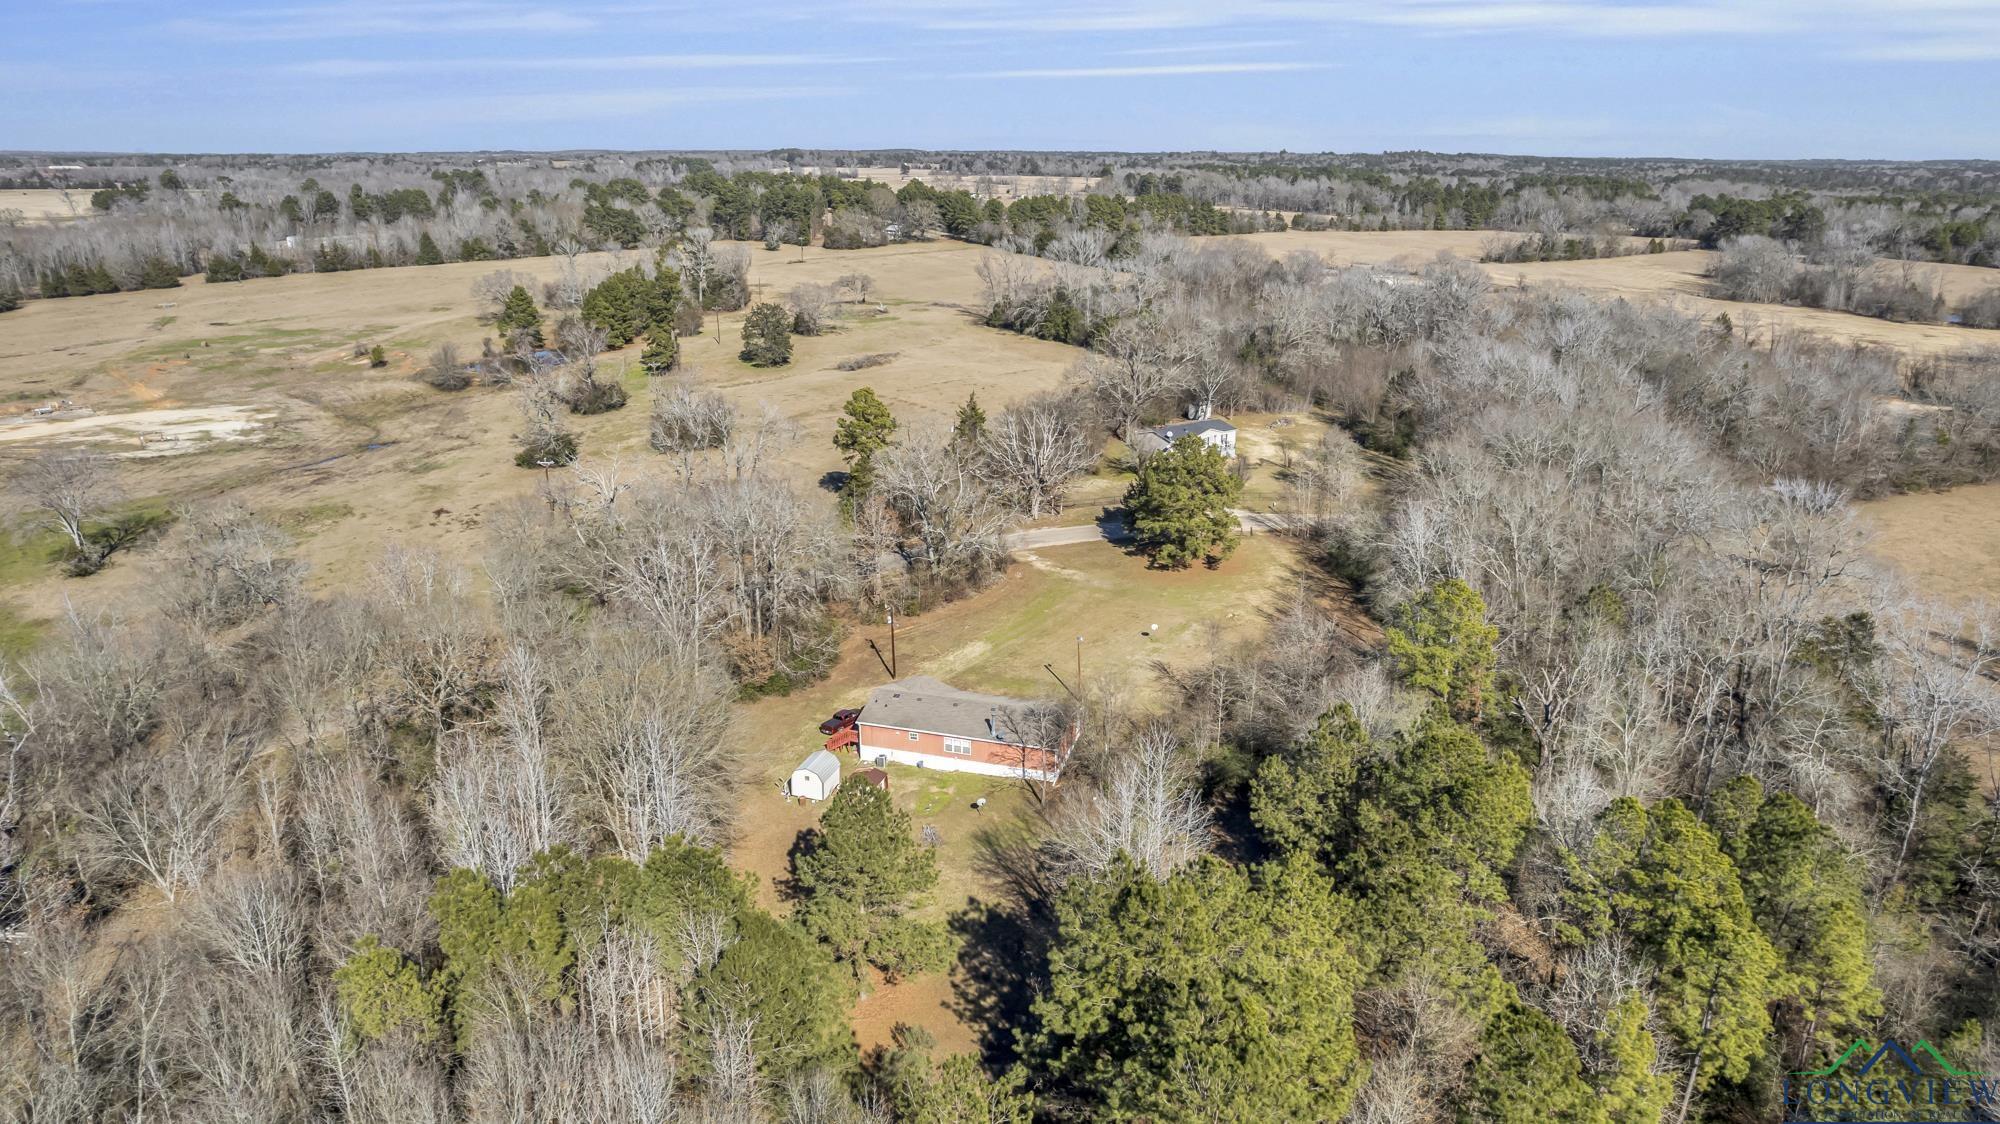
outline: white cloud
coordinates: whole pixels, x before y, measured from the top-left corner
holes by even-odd
[[[1111,51],[1113,55],[1128,56],[1155,56],[1193,54],[1296,46],[1296,40],[1267,39],[1263,40],[1229,41],[1127,48]]]
[[[845,87],[731,87],[654,90],[557,92],[457,97],[381,106],[380,111],[401,126],[491,121],[576,123],[656,114],[682,107],[718,103],[805,100],[844,95],[853,92]]]
[[[537,6],[494,0],[413,0],[407,3],[387,4],[371,0],[355,0],[351,3],[291,6],[239,11],[228,18],[191,18],[168,21],[166,30],[187,36],[227,41],[289,41],[453,34],[558,34],[591,31],[600,25],[581,5],[575,8]]]
[[[419,60],[330,58],[274,65],[277,72],[316,77],[342,78],[403,74],[420,76],[429,73],[552,71],[587,73],[595,71],[654,71],[754,69],[776,67],[850,65],[894,61],[881,56],[837,56],[810,54],[664,54],[617,56],[539,56],[463,58],[428,58]]]
[[[1105,34],[1233,28],[1261,31],[1373,26],[1444,35],[1544,34],[1557,37],[1632,40],[1714,36],[1791,37],[1814,50],[1852,56],[1935,60],[1988,58],[2000,51],[2000,5],[1991,0],[1657,0],[1637,4],[1612,0],[1237,0],[1220,4],[1211,0],[844,0],[850,17],[935,29],[995,32]],[[1136,48],[1164,53],[1200,50],[1190,47]]]
[[[1020,69],[976,72],[966,76],[977,78],[1020,78],[1035,79],[1144,77],[1287,72],[1325,69],[1328,64],[1297,62],[1220,62],[1207,63]]]

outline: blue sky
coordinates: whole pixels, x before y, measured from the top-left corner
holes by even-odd
[[[1575,155],[1945,158],[2000,157],[2000,0],[1250,0],[872,0],[665,2],[650,0],[370,0],[307,4],[239,0],[15,0],[0,11],[0,147],[150,151],[855,147],[1368,151],[1405,148]]]

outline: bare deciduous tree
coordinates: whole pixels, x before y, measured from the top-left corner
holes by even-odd
[[[104,549],[87,538],[85,524],[102,516],[121,497],[114,478],[112,457],[92,450],[60,448],[39,453],[21,464],[11,478],[16,491],[47,516],[49,523],[67,538],[80,572],[88,572],[103,564]]]
[[[1170,729],[1157,724],[1141,732],[1130,750],[1113,761],[1103,777],[1085,793],[1066,793],[1046,845],[1052,868],[1062,877],[1085,877],[1105,870],[1123,853],[1151,877],[1161,880],[1208,849],[1212,817],[1201,800],[1195,766]]]
[[[947,433],[933,426],[909,434],[878,456],[876,487],[920,544],[924,564],[934,573],[955,578],[976,575],[993,566],[1002,555],[1001,532],[1005,524],[1005,513]]]
[[[555,763],[547,729],[548,688],[539,660],[524,647],[511,647],[501,664],[503,685],[490,728],[468,729],[441,746],[437,779],[430,795],[430,821],[442,857],[450,866],[478,869],[503,890],[511,888],[517,871],[535,854],[575,841],[564,799],[557,787]]]
[[[683,486],[691,486],[693,479],[693,457],[696,452],[721,448],[730,440],[737,423],[736,409],[718,393],[697,388],[692,381],[693,372],[680,379],[655,383],[651,411],[650,445],[655,450],[679,458]]]
[[[159,757],[135,755],[107,783],[101,784],[77,811],[86,856],[98,869],[110,873],[136,873],[171,901],[200,884],[210,871],[219,834],[238,801],[242,754],[226,741],[216,746],[183,745]]]
[[[1104,404],[1116,422],[1118,436],[1130,444],[1142,414],[1162,396],[1182,385],[1189,354],[1154,321],[1144,319],[1128,319],[1120,321],[1098,339],[1094,353],[1081,366],[1082,378]]]
[[[730,721],[728,685],[710,667],[669,647],[658,646],[636,630],[618,630],[593,636],[584,663],[554,700],[563,774],[575,798],[580,822],[605,833],[620,853],[639,862],[663,840],[675,836],[702,843],[714,841],[728,811],[725,771],[721,767]]]
[[[981,473],[1031,519],[1062,509],[1063,496],[1069,481],[1091,469],[1099,458],[1099,442],[1092,440],[1086,426],[1082,404],[1073,396],[1053,394],[1034,397],[1002,411],[985,429],[979,449]]]

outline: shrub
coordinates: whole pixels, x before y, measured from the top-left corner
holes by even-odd
[[[580,442],[574,434],[558,433],[526,443],[515,459],[517,466],[529,468],[541,467],[541,462],[549,462],[551,466],[564,466],[574,463],[580,453]]]
[[[179,272],[173,263],[164,257],[149,257],[141,266],[139,284],[142,289],[160,289],[180,287]]]
[[[382,345],[378,344],[368,350],[369,367],[379,369],[387,366],[388,360],[385,350]]]
[[[1994,329],[2000,329],[2000,287],[1993,287],[1969,301],[1960,310],[1960,316],[1963,324],[1968,327]],[[0,311],[6,307],[4,294],[0,294]]]
[[[837,364],[837,369],[844,371],[855,371],[887,364],[897,358],[898,352],[873,353],[843,360]]]
[[[447,391],[463,390],[471,384],[471,377],[460,360],[456,346],[445,342],[433,349],[426,365],[419,376],[422,381],[436,389]]]
[[[581,415],[594,415],[622,408],[628,402],[628,395],[623,386],[615,382],[600,382],[593,379],[581,382],[567,398],[570,412]]]

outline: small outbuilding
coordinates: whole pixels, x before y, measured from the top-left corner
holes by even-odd
[[[840,784],[840,762],[834,754],[822,749],[813,752],[793,770],[788,788],[788,794],[793,797],[819,801],[831,797]]]
[[[883,791],[887,791],[890,783],[889,774],[881,768],[869,768],[862,771],[859,775],[863,781]]]
[[[1182,436],[1195,436],[1205,443],[1218,449],[1228,458],[1236,455],[1236,427],[1224,420],[1215,417],[1161,426],[1139,432],[1133,436],[1132,448],[1142,456],[1164,451]]]

